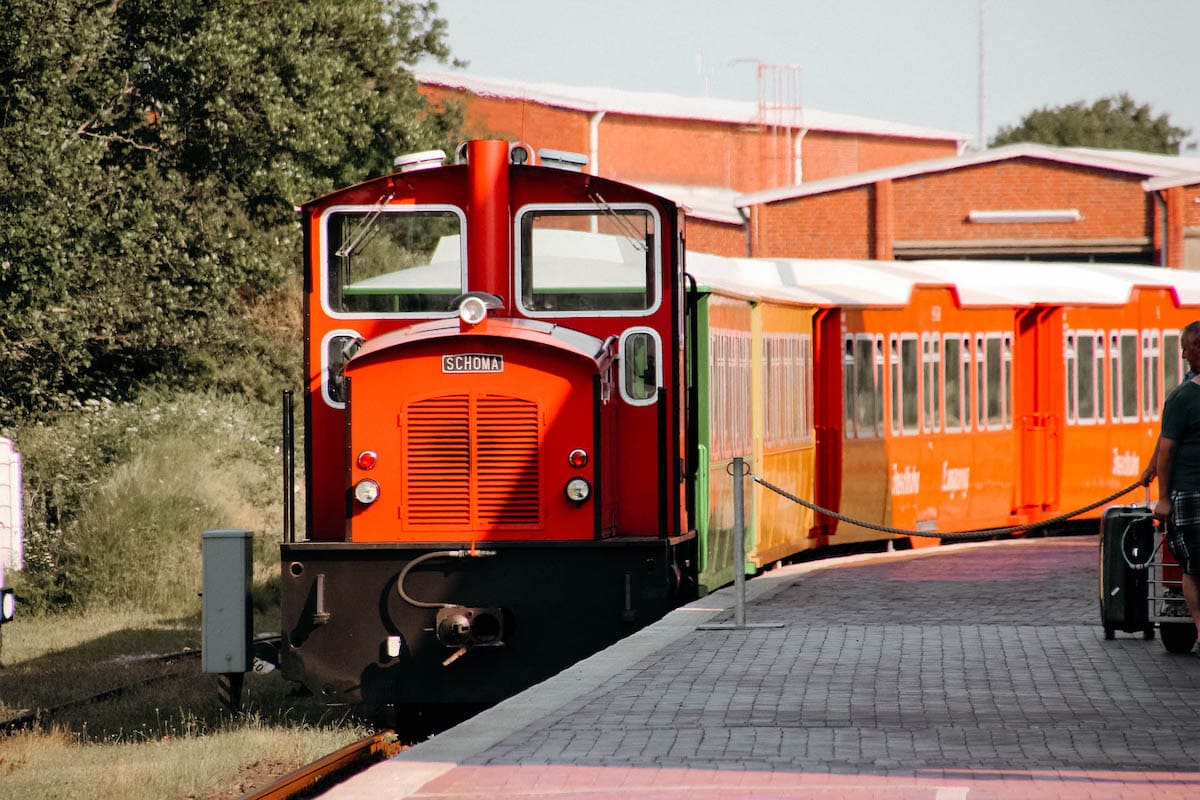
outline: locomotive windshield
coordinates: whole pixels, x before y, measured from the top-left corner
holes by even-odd
[[[660,288],[656,242],[659,234],[657,214],[647,206],[600,204],[566,207],[527,207],[519,219],[520,298],[523,309],[533,313],[615,312],[628,314],[652,312],[658,305]]]
[[[450,311],[452,300],[464,291],[463,222],[461,212],[449,207],[423,207],[401,210],[366,207],[350,209],[333,209],[324,219],[326,298],[331,311],[346,313],[440,313]]]

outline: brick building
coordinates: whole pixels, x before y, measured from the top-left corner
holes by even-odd
[[[739,194],[789,186],[916,161],[953,156],[961,152],[969,135],[806,108],[781,97],[754,102],[475,78],[456,73],[416,72],[421,93],[434,105],[456,102],[464,108],[466,132],[471,137],[492,137],[520,141],[537,150],[547,148],[587,154],[589,172],[645,187],[687,206],[689,249],[739,255],[746,250],[745,226],[734,200]]]
[[[459,103],[464,109],[467,135],[518,140],[530,146],[585,153],[592,173],[644,186],[687,207],[689,250],[733,256],[896,259],[929,258],[1092,260],[1200,268],[1200,159],[1115,151],[1020,145],[964,153],[968,135],[810,109],[776,99],[749,102],[475,78],[450,73],[417,72],[421,91],[432,104]]]
[[[1115,261],[1200,269],[1200,159],[1125,152],[1019,144],[947,158],[918,162],[741,195],[735,202],[749,221],[748,252],[754,256],[888,259],[943,258]]]

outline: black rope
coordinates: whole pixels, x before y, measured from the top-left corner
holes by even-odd
[[[1140,480],[1098,501],[1065,514],[1030,524],[952,532],[911,530],[876,524],[852,518],[800,498],[772,484],[751,472],[750,477],[757,483],[769,490],[791,501],[810,509],[819,514],[850,524],[872,530],[899,535],[958,540],[982,539],[1024,531],[1028,532],[1054,525],[1109,503],[1141,485]]]

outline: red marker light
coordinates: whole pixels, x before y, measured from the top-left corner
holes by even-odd
[[[575,468],[582,468],[586,466],[588,462],[588,453],[582,449],[574,449],[569,453],[568,460],[570,465]]]
[[[377,455],[374,451],[366,450],[357,455],[357,464],[361,469],[366,470],[373,469],[377,462]]]

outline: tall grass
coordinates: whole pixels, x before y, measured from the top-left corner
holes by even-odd
[[[276,566],[282,519],[279,416],[277,408],[243,396],[190,393],[151,395],[127,405],[95,404],[81,407],[52,424],[37,425],[17,432],[17,443],[26,464],[27,498],[26,571],[14,579],[23,607],[34,612],[112,606],[183,615],[198,610],[201,531],[217,528],[245,528],[255,532],[256,573],[264,589]]]

